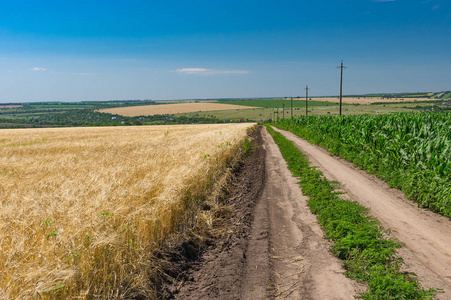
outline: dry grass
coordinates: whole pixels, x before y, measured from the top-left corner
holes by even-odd
[[[168,114],[187,113],[191,112],[208,111],[224,110],[243,109],[256,108],[254,107],[245,106],[214,103],[208,103],[205,102],[201,103],[190,103],[168,104],[154,105],[140,106],[122,107],[106,109],[98,110],[101,112],[115,114],[132,117],[136,116],[163,115]]]
[[[432,99],[428,98],[395,98],[385,99],[378,97],[343,97],[342,100],[343,103],[352,104],[361,104],[384,103],[384,102],[391,103],[395,103],[393,102],[400,103],[406,102],[423,101],[429,101]],[[320,101],[325,101],[330,102],[339,103],[339,97],[321,97],[317,98],[312,98],[313,100]],[[306,98],[297,98],[303,100]]]
[[[0,299],[61,298],[72,299],[119,298],[134,289],[142,289],[150,298],[153,292],[147,283],[156,271],[150,255],[184,219],[187,208],[199,199],[212,192],[208,189],[234,158],[238,157],[250,124],[227,124],[219,125],[153,126],[147,127],[85,128],[1,130],[0,143]]]

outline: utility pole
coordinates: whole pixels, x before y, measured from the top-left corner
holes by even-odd
[[[293,118],[293,97],[291,97],[291,118]]]
[[[341,117],[342,113],[342,90],[343,74],[343,69],[347,68],[343,66],[343,60],[341,61],[341,65],[342,66],[336,67],[341,69],[340,84],[340,99],[339,114]]]
[[[309,92],[308,84],[305,89],[306,91],[306,117],[308,114],[308,90]]]
[[[277,106],[277,121],[279,121],[279,109]]]
[[[283,120],[284,118],[285,106],[283,102]]]

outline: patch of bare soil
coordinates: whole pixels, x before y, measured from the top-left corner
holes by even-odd
[[[258,146],[244,163],[234,183],[231,195],[225,202],[233,207],[230,217],[224,225],[229,229],[227,233],[213,243],[186,267],[184,271],[180,269],[179,280],[166,288],[162,298],[189,299],[330,299],[352,299],[361,286],[345,277],[339,261],[328,252],[330,246],[318,224],[315,216],[310,213],[296,179],[292,177],[276,145],[265,129],[261,129],[254,139]]]
[[[328,180],[332,180],[340,182],[348,197],[371,209],[370,214],[377,218],[386,229],[391,228],[393,236],[406,245],[398,252],[407,265],[406,271],[415,273],[422,284],[426,288],[443,288],[442,292],[437,295],[436,299],[451,299],[451,220],[425,209],[419,208],[416,204],[409,200],[398,190],[391,188],[383,181],[362,171],[357,169],[350,163],[339,158],[331,156],[325,149],[311,144],[288,131],[279,130],[275,128],[296,145],[301,150],[309,156],[310,161],[322,171]]]

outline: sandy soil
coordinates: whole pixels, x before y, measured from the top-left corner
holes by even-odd
[[[406,199],[400,191],[389,188],[387,184],[361,170],[357,170],[348,162],[332,156],[324,149],[311,144],[289,132],[278,130],[287,138],[294,142],[296,146],[309,156],[310,161],[322,171],[328,179],[340,182],[350,199],[354,200],[371,209],[370,214],[376,217],[386,229],[391,228],[393,236],[406,245],[398,252],[407,265],[406,271],[415,273],[424,287],[428,288],[432,287],[444,289],[437,295],[437,299],[451,299],[451,220],[422,208],[418,208],[416,204]]]
[[[180,103],[176,104],[169,104],[153,105],[139,106],[121,107],[98,110],[101,112],[115,114],[132,117],[135,116],[141,116],[160,115],[173,114],[194,112],[207,111],[225,110],[242,109],[255,109],[255,107],[225,104],[215,103]]]
[[[177,299],[335,299],[352,299],[361,286],[345,277],[339,261],[328,252],[330,246],[318,224],[315,216],[310,213],[296,179],[292,177],[277,147],[267,132],[263,128],[258,149],[253,151],[253,163],[247,163],[234,188],[234,192],[229,200],[235,207],[235,215],[232,219],[233,225],[228,236],[203,254],[198,262],[189,271],[188,281],[180,283],[168,293]]]

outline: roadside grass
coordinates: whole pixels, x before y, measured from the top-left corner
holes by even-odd
[[[385,299],[434,299],[435,289],[424,290],[420,285],[414,274],[406,274],[401,271],[403,260],[397,254],[395,250],[403,246],[400,242],[390,236],[390,231],[383,228],[378,220],[368,215],[368,209],[352,201],[340,199],[341,192],[334,191],[334,183],[324,178],[322,172],[311,166],[306,155],[296,148],[293,143],[267,125],[267,129],[278,146],[293,175],[300,179],[299,183],[304,194],[309,197],[308,204],[311,210],[315,214],[327,237],[334,242],[331,251],[334,255],[342,260],[342,264],[346,271],[346,275],[350,278],[358,281],[367,283],[367,290],[358,294],[357,298],[368,300]]]

